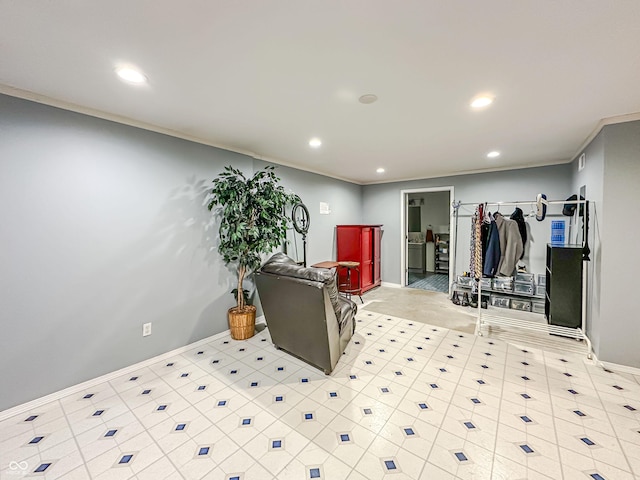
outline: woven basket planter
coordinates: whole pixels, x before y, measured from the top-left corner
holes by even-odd
[[[255,332],[256,307],[252,305],[246,305],[242,311],[235,307],[228,309],[228,318],[232,340],[244,340],[254,336]]]

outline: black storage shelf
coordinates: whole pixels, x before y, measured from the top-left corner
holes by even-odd
[[[548,244],[546,260],[546,281],[545,316],[549,324],[571,328],[579,328],[582,324],[582,245],[560,245]]]

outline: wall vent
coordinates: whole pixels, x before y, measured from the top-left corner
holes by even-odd
[[[582,153],[579,158],[578,161],[578,171],[584,170],[586,162],[586,158],[585,153]]]

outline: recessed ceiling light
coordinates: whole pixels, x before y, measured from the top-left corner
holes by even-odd
[[[359,99],[359,102],[363,104],[371,104],[377,101],[378,97],[376,95],[372,94],[364,94],[366,95],[362,95]]]
[[[479,95],[472,100],[471,104],[470,104],[472,108],[481,108],[485,107],[489,105],[493,102],[494,98],[493,96],[487,95]]]
[[[318,148],[322,145],[322,141],[318,138],[312,138],[309,142],[309,146],[313,148]]]
[[[384,173],[385,171],[385,169],[383,168],[379,168],[375,171],[378,173]]]
[[[487,154],[488,159],[489,158],[495,158],[500,156],[500,152],[496,151],[492,151]]]
[[[143,84],[147,82],[147,77],[139,70],[133,67],[129,66],[121,66],[115,69],[117,74],[123,81],[134,84]]]

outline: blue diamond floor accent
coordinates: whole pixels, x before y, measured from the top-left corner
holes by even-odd
[[[528,453],[533,453],[534,451],[531,447],[525,444],[521,445],[520,446],[520,447],[525,453],[530,454]]]
[[[46,471],[51,465],[51,463],[44,463],[40,465],[34,470],[34,473],[38,473]]]

